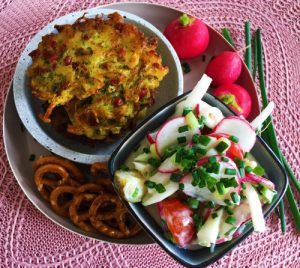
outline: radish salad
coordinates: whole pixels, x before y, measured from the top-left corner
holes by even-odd
[[[138,150],[130,155],[125,163],[115,173],[115,181],[121,195],[126,200],[133,203],[140,202],[145,206],[154,208],[159,218],[167,238],[180,247],[189,248],[196,246],[210,247],[230,240],[234,237],[239,236],[247,223],[252,222],[255,232],[263,232],[266,228],[262,208],[264,204],[271,203],[276,193],[274,184],[269,180],[263,177],[265,171],[258,164],[250,153],[256,141],[256,130],[259,130],[263,122],[271,113],[274,107],[272,102],[257,118],[250,123],[242,117],[234,116],[224,117],[222,113],[217,107],[213,107],[201,100],[213,80],[204,74],[201,79],[185,100],[178,104],[174,116],[170,117],[156,132],[148,133]]]

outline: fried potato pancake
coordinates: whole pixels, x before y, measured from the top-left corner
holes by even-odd
[[[135,25],[125,22],[122,16],[117,13],[112,13],[105,19],[100,16],[93,18],[88,18],[84,16],[71,25],[56,25],[57,33],[50,34],[43,37],[36,50],[30,53],[32,64],[28,69],[27,73],[30,79],[30,86],[33,95],[48,103],[47,111],[39,117],[45,122],[50,124],[52,111],[57,107],[64,107],[69,117],[69,123],[67,131],[76,135],[83,135],[91,139],[102,140],[110,136],[119,134],[125,129],[129,127],[130,123],[145,115],[147,108],[153,104],[160,82],[168,72],[168,67],[163,66],[161,56],[156,52],[158,39],[145,36]]]

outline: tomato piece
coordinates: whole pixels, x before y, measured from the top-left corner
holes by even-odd
[[[175,241],[179,246],[184,247],[190,242],[195,232],[195,226],[194,221],[192,217],[193,213],[192,209],[185,204],[180,200],[176,198],[169,199],[163,200],[160,204],[161,211],[161,215],[164,219]]]
[[[235,156],[236,157],[240,159],[243,159],[244,157],[244,153],[242,149],[238,143],[231,142],[231,146],[229,148],[226,152],[226,156],[234,160]],[[216,133],[212,133],[207,136],[209,136],[214,137],[218,139],[222,137],[228,138],[231,136],[227,134]]]

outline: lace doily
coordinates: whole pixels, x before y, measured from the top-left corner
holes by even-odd
[[[299,140],[300,122],[300,0],[249,1],[245,0],[188,1],[172,0],[158,2],[185,11],[201,18],[216,29],[226,26],[230,29],[236,44],[242,48],[244,44],[244,20],[250,20],[253,28],[263,28],[264,47],[266,58],[266,78],[270,97],[277,105],[274,118],[280,146],[299,179],[300,154],[300,144]],[[6,159],[2,138],[0,148],[1,157],[0,200],[0,267],[154,267],[178,267],[180,266],[157,245],[137,246],[119,246],[82,238],[57,226],[37,211],[24,195],[13,176]],[[0,7],[0,115],[2,121],[5,97],[20,54],[33,35],[50,21],[67,13],[118,1],[87,1],[55,0],[51,2],[38,0],[0,0]],[[287,233],[282,235],[278,218],[274,212],[267,221],[268,231],[259,235],[252,235],[222,259],[215,263],[212,267],[300,267],[300,239],[293,226],[290,213],[287,212]],[[295,198],[300,199],[298,194]],[[157,1],[146,1],[154,3]]]

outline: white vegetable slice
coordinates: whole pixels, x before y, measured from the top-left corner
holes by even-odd
[[[180,165],[176,164],[175,162],[175,158],[176,154],[175,154],[170,157],[164,160],[161,164],[158,169],[159,172],[164,173],[172,173],[178,171],[180,169]]]
[[[151,164],[139,162],[135,162],[134,160],[133,164],[136,170],[140,172],[144,177],[148,177],[150,174],[154,169],[154,168]]]
[[[147,153],[141,153],[143,154],[139,154],[136,158],[135,156],[134,161],[143,162],[147,162],[152,156],[151,154]]]
[[[214,128],[213,132],[216,133],[221,133],[230,135],[235,136],[239,139],[238,143],[245,152],[249,152],[253,147],[255,143],[256,139],[256,134],[254,129],[246,120],[236,116],[230,116],[225,118]]]
[[[147,194],[143,196],[142,203],[145,207],[146,206],[159,202],[165,199],[174,193],[178,190],[178,183],[172,182],[170,179],[171,174],[169,173],[163,173],[157,172],[157,173],[148,179],[148,180],[156,183],[160,183],[165,187],[166,191],[162,193],[159,193],[154,189],[147,188],[148,190]]]
[[[186,125],[186,121],[185,117],[179,116],[181,117],[176,117],[169,120],[161,127],[157,134],[156,138],[156,142],[155,144],[157,153],[161,156],[166,148],[170,146],[178,143],[177,137],[186,137],[187,141],[187,142],[191,141],[193,135],[200,132],[199,131],[198,129],[190,130],[186,132],[180,133],[178,131],[179,127],[185,126]]]
[[[258,232],[262,232],[266,230],[265,222],[261,203],[258,194],[251,184],[250,183],[246,183],[246,187],[243,191],[249,204],[254,230],[254,231]]]
[[[199,81],[191,92],[186,99],[178,104],[176,108],[176,115],[182,115],[184,107],[190,107],[193,109],[195,108],[197,104],[199,104],[200,101],[204,95],[207,91],[212,81],[212,79],[208,76],[205,74],[203,74],[203,75]]]
[[[269,102],[269,103],[265,109],[250,123],[253,128],[256,129],[260,129],[263,123],[272,113],[275,107],[275,106],[274,102]]]
[[[205,125],[210,128],[214,128],[224,117],[221,111],[216,107],[211,107],[205,110],[200,114],[204,116],[206,120],[205,121]]]
[[[132,202],[140,202],[145,192],[144,181],[137,172],[129,171],[125,171],[117,170],[115,174],[115,181],[122,194],[127,201]]]
[[[212,246],[210,245],[216,243],[220,228],[221,221],[223,214],[224,209],[223,208],[216,211],[213,213],[218,215],[214,219],[211,214],[204,224],[198,232],[197,234],[198,242],[201,246],[208,247]]]

